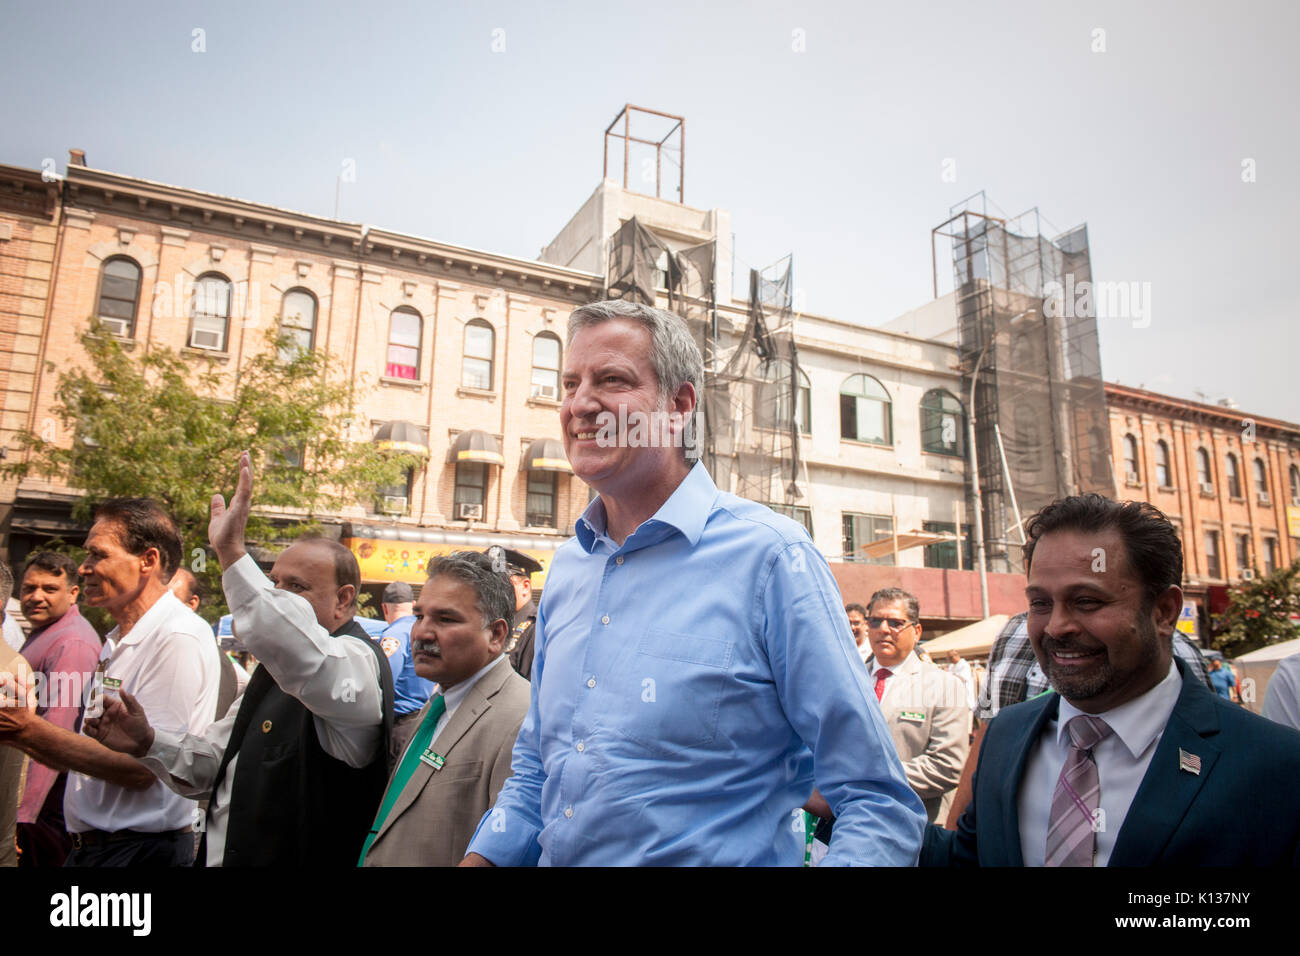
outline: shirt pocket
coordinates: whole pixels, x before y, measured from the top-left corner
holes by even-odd
[[[667,756],[679,754],[681,750],[710,746],[717,736],[720,706],[734,657],[734,648],[731,642],[715,638],[651,629],[643,635],[630,662],[629,680],[633,703],[620,722],[618,729],[620,735]]]

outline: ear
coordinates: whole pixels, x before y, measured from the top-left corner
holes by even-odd
[[[1163,638],[1171,638],[1184,603],[1182,589],[1178,586],[1172,585],[1156,598],[1152,608],[1152,612],[1157,632]]]
[[[79,585],[70,585],[69,590],[72,602],[76,603],[75,602],[79,594],[80,590]]]
[[[356,596],[356,588],[350,584],[339,587],[336,593],[337,605],[340,608],[347,608],[351,606]]]
[[[142,574],[149,573],[161,573],[161,555],[159,549],[155,547],[151,547],[146,549],[144,553],[138,556],[139,561]]]
[[[489,646],[494,657],[503,650],[510,632],[510,625],[503,619],[496,619],[491,626],[491,634],[489,640]]]

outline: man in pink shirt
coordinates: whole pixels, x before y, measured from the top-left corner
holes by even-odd
[[[80,614],[76,604],[80,582],[76,562],[64,554],[46,551],[30,556],[25,566],[18,593],[24,616],[32,623],[32,630],[21,651],[35,673],[42,675],[36,713],[47,721],[74,733],[79,732],[83,708],[82,689],[90,684],[101,652],[101,641],[93,628]],[[18,812],[17,840],[20,851],[20,867],[61,867],[72,846],[63,818],[63,798],[66,775],[32,759],[28,771],[26,787]]]

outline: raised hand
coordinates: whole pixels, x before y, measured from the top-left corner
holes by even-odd
[[[240,455],[237,487],[228,507],[220,494],[213,494],[210,505],[209,540],[223,571],[245,555],[245,535],[251,504],[252,476],[250,456],[247,450]]]
[[[144,756],[153,744],[155,734],[145,715],[142,707],[136,699],[124,691],[119,691],[120,698],[104,695],[101,715],[84,721],[83,730],[86,734],[112,750],[139,758]]]
[[[9,671],[0,671],[0,741],[15,738],[34,717],[37,704],[33,675],[21,676]]]

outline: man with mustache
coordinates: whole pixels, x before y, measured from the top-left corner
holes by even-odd
[[[467,551],[434,558],[428,566],[429,577],[420,593],[410,637],[415,673],[425,680],[437,682],[434,693],[419,713],[415,732],[397,764],[358,861],[365,866],[449,866],[460,862],[479,822],[510,775],[512,748],[529,703],[529,682],[515,672],[504,651],[515,609],[515,592],[506,573],[495,570],[490,556]]]
[[[1054,692],[1007,708],[988,726],[973,783],[973,797],[954,831],[928,827],[921,865],[1044,866],[1300,865],[1300,807],[1294,799],[1294,781],[1300,778],[1300,735],[1216,698],[1171,650],[1171,638],[1182,607],[1182,549],[1174,528],[1161,512],[1144,502],[1116,502],[1095,494],[1059,499],[1029,520],[1025,547],[1029,639]],[[1222,840],[1223,819],[1233,819],[1232,840]]]

